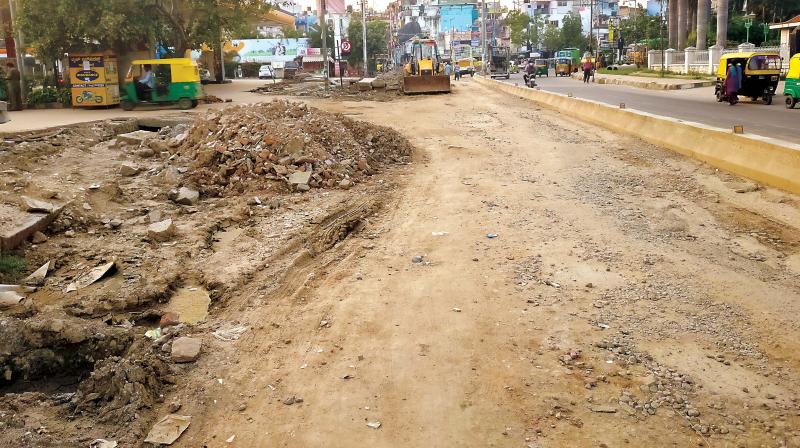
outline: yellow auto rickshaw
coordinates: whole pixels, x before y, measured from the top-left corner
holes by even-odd
[[[721,57],[717,74],[715,94],[719,103],[726,99],[724,83],[730,66],[736,66],[742,69],[741,87],[738,92],[739,96],[750,97],[754,102],[761,98],[767,106],[771,104],[776,91],[781,74],[782,60],[778,52],[740,52],[736,53],[726,54]]]
[[[190,109],[196,107],[200,99],[204,98],[205,94],[201,82],[199,70],[197,63],[189,58],[171,58],[167,59],[134,60],[126,76],[120,106],[125,110],[131,110],[139,104],[177,104],[180,109]]]

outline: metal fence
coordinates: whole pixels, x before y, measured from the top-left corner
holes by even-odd
[[[681,51],[680,53],[676,51],[673,55],[672,63],[673,65],[684,64],[686,59],[686,53]]]
[[[692,64],[701,64],[708,65],[710,54],[710,52],[706,50],[695,51],[694,54]]]

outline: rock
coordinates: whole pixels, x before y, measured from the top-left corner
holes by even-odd
[[[339,182],[339,187],[346,190],[350,189],[353,186],[353,182],[349,179],[344,179]]]
[[[183,205],[194,205],[198,203],[200,195],[198,191],[185,187],[181,187],[178,191],[175,197],[174,202]]]
[[[170,413],[174,413],[181,409],[182,405],[179,401],[174,401],[169,404],[169,405],[168,409]]]
[[[148,228],[147,234],[150,239],[155,241],[162,242],[170,240],[176,234],[176,227],[171,219],[167,219],[162,221],[151,224]]]
[[[48,241],[48,237],[43,233],[41,231],[37,231],[33,234],[32,239],[32,243],[37,244],[41,244],[47,241]]]
[[[21,208],[25,211],[35,213],[49,213],[53,211],[56,207],[55,205],[49,202],[36,199],[26,196],[21,196]]]
[[[735,192],[738,193],[746,193],[758,191],[760,188],[758,184],[746,182],[735,186]]]
[[[137,175],[140,171],[140,167],[134,164],[130,163],[124,163],[120,165],[119,170],[120,175],[126,177],[131,177]]]
[[[118,219],[113,219],[109,221],[109,225],[112,229],[116,229],[120,227],[123,223],[124,222]]]
[[[309,171],[303,172],[299,171],[291,174],[288,180],[290,184],[295,185],[308,184],[311,178],[312,173]]]
[[[307,184],[299,184],[296,186],[296,190],[299,191],[303,192],[308,191],[310,190],[310,186]]]
[[[149,223],[153,223],[158,222],[163,220],[163,214],[161,211],[157,210],[152,210],[148,212],[147,218]]]
[[[285,153],[295,156],[301,154],[305,148],[305,142],[303,138],[299,137],[295,137],[288,142],[284,148]]]
[[[421,263],[424,259],[424,257],[419,255],[412,257],[412,262],[415,263]]]
[[[368,163],[367,160],[362,158],[358,160],[357,165],[358,170],[367,173],[371,172],[371,168]]]
[[[601,413],[616,413],[617,411],[618,410],[614,407],[610,406],[603,406],[600,405],[596,406],[591,406],[590,409],[592,412]]]
[[[92,206],[90,204],[85,202],[82,206],[84,210],[89,211],[93,210],[92,209]]]
[[[146,147],[136,151],[136,155],[142,158],[149,158],[154,156],[155,152],[152,148]]]
[[[180,323],[179,316],[178,314],[174,312],[168,311],[161,316],[159,323],[159,327],[163,329],[169,327],[177,325]]]
[[[142,130],[138,130],[133,132],[117,135],[117,143],[120,143],[135,146],[139,146],[142,142],[159,137],[157,132]]]
[[[173,341],[172,346],[171,359],[175,362],[179,363],[194,362],[199,356],[202,344],[202,340],[198,338],[186,337],[179,337]]]
[[[64,206],[58,206],[50,212],[45,214],[39,213],[28,213],[22,222],[4,233],[0,234],[0,251],[9,251],[14,249],[31,237],[35,232],[44,230],[59,214]]]

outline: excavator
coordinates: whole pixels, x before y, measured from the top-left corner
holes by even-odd
[[[415,38],[412,44],[411,57],[408,63],[404,66],[403,89],[404,94],[450,93],[450,77],[445,74],[438,52],[436,41],[432,39],[423,39]]]

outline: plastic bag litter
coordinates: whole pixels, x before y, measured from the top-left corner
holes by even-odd
[[[248,326],[239,326],[226,329],[219,329],[211,333],[216,338],[223,341],[229,341],[227,342],[238,340],[244,332],[248,330]]]

